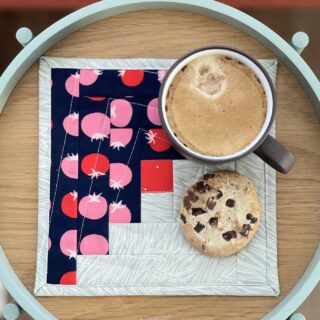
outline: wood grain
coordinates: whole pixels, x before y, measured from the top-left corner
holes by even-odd
[[[283,298],[299,279],[307,266],[320,240],[320,151],[319,147],[320,127],[310,103],[304,92],[292,74],[281,64],[279,69],[277,89],[278,108],[277,115],[277,136],[297,157],[297,164],[289,175],[279,175],[277,179],[278,250],[281,293],[279,297],[94,297],[43,297],[38,300],[60,319],[155,319],[159,320],[176,319],[259,319]],[[29,290],[33,291],[36,257],[37,217],[38,80],[38,64],[36,63],[25,75],[14,90],[0,119],[0,171],[2,175],[0,181],[0,242],[19,277]],[[171,11],[150,11],[126,14],[97,22],[73,34],[52,48],[46,55],[70,57],[105,58],[125,58],[144,57],[175,58],[194,48],[211,44],[221,44],[234,46],[246,51],[257,58],[271,58],[275,57],[263,45],[244,33],[218,21],[194,14]]]

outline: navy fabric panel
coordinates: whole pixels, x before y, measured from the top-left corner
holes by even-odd
[[[76,271],[76,254],[94,254],[87,244],[82,246],[83,240],[92,235],[99,235],[108,241],[108,227],[110,215],[110,208],[125,205],[131,214],[131,219],[122,222],[141,223],[141,173],[140,164],[141,160],[171,159],[179,159],[183,158],[169,144],[163,130],[157,121],[151,122],[148,112],[148,106],[153,99],[157,98],[160,85],[158,77],[158,70],[132,71],[98,70],[52,69],[52,120],[53,124],[51,140],[51,153],[52,161],[50,187],[50,196],[51,202],[49,235],[52,244],[48,256],[48,271],[47,282],[54,284],[76,284],[75,276],[67,273]],[[62,210],[62,203],[66,194],[80,205],[89,195],[94,203],[97,197],[103,197],[108,203],[107,214],[92,219],[86,210],[88,204],[80,210],[78,205],[77,216],[71,217]],[[92,168],[85,163],[88,155],[97,153],[107,158],[109,163],[108,168],[97,176],[92,176]],[[92,115],[92,126],[96,128],[98,119],[104,114],[110,122],[106,135],[98,128],[93,136],[84,129],[84,120],[88,115]],[[63,121],[69,114],[79,116],[79,135],[67,134],[63,126]],[[68,176],[60,166],[60,160],[70,156],[72,161],[77,161],[78,179]],[[129,122],[120,119],[127,112],[122,108],[121,103],[127,104],[127,108],[132,109],[132,115],[128,112]],[[107,254],[108,250],[104,247],[98,254]],[[61,240],[68,231],[72,231],[65,238]],[[95,119],[94,113],[101,114]],[[131,174],[133,179],[127,179]]]
[[[108,137],[101,139],[94,139],[86,135],[81,128],[83,124],[83,118],[87,115],[97,113],[107,115],[108,111],[108,106],[106,101],[95,101],[85,98],[80,98],[79,107],[79,120],[80,124],[79,137],[79,177],[78,198],[80,202],[83,197],[95,195],[100,195],[106,199],[109,204],[108,194],[109,180],[109,168],[104,175],[100,175],[96,177],[90,176],[83,171],[84,159],[87,155],[94,154],[104,155],[108,160],[109,154],[110,142]],[[77,225],[78,239],[77,254],[81,254],[80,248],[81,240],[86,236],[92,234],[98,234],[108,239],[108,213],[98,219],[91,219],[84,216],[79,212]],[[97,124],[95,127],[100,131],[102,131],[98,129],[107,124],[102,122]],[[97,165],[98,161],[97,156],[93,157]]]
[[[139,85],[131,87],[125,85],[121,79],[120,72],[122,71],[114,70],[101,70],[102,74],[98,78],[94,84],[89,86],[81,85],[81,96],[94,96],[118,98],[123,98],[127,96],[140,97],[157,97],[159,92],[160,84],[158,80],[158,75],[157,70],[144,70],[143,79]]]
[[[63,120],[69,113],[78,112],[78,98],[70,96],[65,89],[65,83],[70,74],[74,74],[77,71],[73,69],[52,69],[52,87],[51,91],[52,101],[51,115],[52,119],[51,142],[51,170],[50,191],[51,207],[49,215],[49,238],[51,241],[51,247],[48,253],[48,262],[47,283],[55,284],[59,282],[62,276],[67,272],[76,270],[76,259],[66,255],[61,252],[60,241],[64,233],[70,230],[76,230],[77,220],[71,219],[62,212],[61,207],[62,198],[66,194],[77,190],[78,186],[78,179],[71,179],[64,174],[60,166],[60,160],[68,156],[77,154],[78,150],[78,138],[67,134],[63,127]]]

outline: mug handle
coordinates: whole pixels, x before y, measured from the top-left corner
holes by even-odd
[[[258,156],[269,165],[276,170],[282,173],[288,173],[293,166],[295,162],[295,158],[293,154],[289,151],[275,139],[272,136],[268,135],[264,141],[254,152]]]

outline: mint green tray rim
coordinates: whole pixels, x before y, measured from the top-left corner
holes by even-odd
[[[290,44],[265,25],[248,15],[236,9],[213,0],[110,0],[106,0],[92,4],[77,11],[56,22],[33,39],[16,57],[9,65],[0,78],[0,111],[1,113],[12,91],[20,79],[36,60],[55,44],[73,32],[85,26],[101,19],[128,12],[157,9],[167,9],[194,12],[224,21],[246,32],[261,41],[283,61],[298,79],[308,95],[313,105],[316,114],[320,119],[320,84],[317,78],[310,68]],[[320,247],[319,245],[313,258],[305,272],[293,289],[280,303],[262,319],[266,320],[284,320],[294,313],[311,292],[320,280]],[[22,284],[11,267],[1,247],[0,248],[0,280],[4,285],[20,307],[24,310],[34,319],[57,319],[39,303]]]

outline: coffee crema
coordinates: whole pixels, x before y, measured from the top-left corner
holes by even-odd
[[[267,99],[262,85],[253,71],[247,66],[238,60],[221,54],[209,54],[196,58],[187,64],[174,78],[169,88],[166,100],[166,112],[170,127],[176,136],[185,146],[194,151],[207,156],[227,156],[242,150],[254,140],[262,129],[266,117],[267,107]]]

